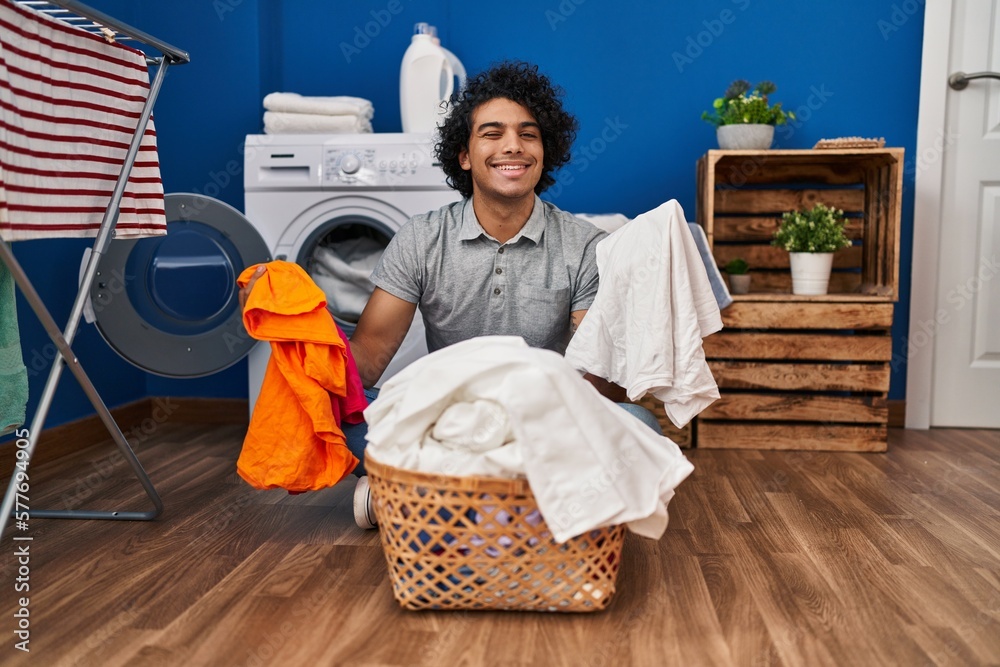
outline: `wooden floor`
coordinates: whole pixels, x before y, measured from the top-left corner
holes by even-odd
[[[0,545],[3,593],[0,597],[0,665],[69,665],[628,665],[1000,665],[1000,431],[891,431],[888,454],[695,450],[688,454],[697,468],[672,502],[670,528],[659,542],[628,536],[616,597],[607,611],[589,615],[494,612],[404,612],[393,601],[377,534],[354,528],[350,500],[353,482],[302,497],[250,490],[233,472],[243,432],[237,427],[166,423],[138,449],[166,504],[164,515],[152,524],[31,519],[30,546],[30,655],[14,649],[17,561],[10,531]],[[31,506],[143,509],[141,490],[107,444],[31,469]]]

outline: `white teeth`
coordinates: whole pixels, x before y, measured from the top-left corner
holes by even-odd
[[[526,167],[523,165],[497,165],[496,168],[502,170],[520,170]]]

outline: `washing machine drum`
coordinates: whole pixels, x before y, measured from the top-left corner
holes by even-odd
[[[203,377],[227,368],[244,357],[256,343],[243,327],[235,279],[246,266],[271,260],[267,245],[253,226],[239,211],[216,199],[187,193],[166,195],[164,199],[167,222],[167,236],[130,240],[114,240],[100,262],[90,296],[98,329],[110,346],[130,363],[150,373],[173,378]]]
[[[302,245],[295,259],[326,294],[328,308],[337,323],[346,334],[352,335],[363,310],[375,287],[370,278],[393,234],[385,224],[362,215],[350,214],[335,217],[315,229]]]

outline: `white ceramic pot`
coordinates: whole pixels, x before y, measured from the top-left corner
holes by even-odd
[[[735,274],[729,274],[729,280],[730,290],[732,294],[748,294],[751,282],[751,274],[745,274],[739,275]]]
[[[720,148],[726,150],[760,150],[769,149],[772,145],[774,133],[774,126],[766,124],[733,124],[729,125],[722,125],[717,128],[717,138]]]
[[[794,295],[822,295],[827,294],[834,253],[789,252],[792,277],[792,289]]]

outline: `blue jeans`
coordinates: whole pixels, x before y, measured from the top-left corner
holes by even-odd
[[[366,474],[364,467],[364,451],[367,445],[366,437],[369,425],[363,422],[359,424],[342,424],[347,446],[354,456],[359,459],[359,463],[353,471],[356,476],[360,477]],[[617,403],[621,408],[641,421],[659,434],[663,433],[655,416],[648,410],[641,406],[629,403]],[[378,389],[365,389],[365,395],[369,403],[378,397]]]

